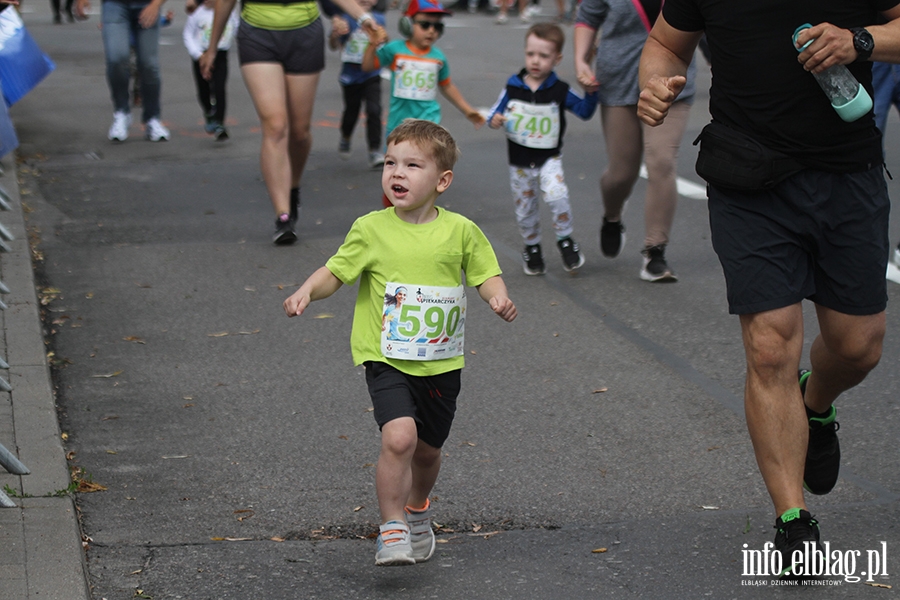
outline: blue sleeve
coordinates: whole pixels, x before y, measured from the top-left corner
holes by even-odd
[[[587,93],[583,98],[578,95],[570,89],[567,94],[566,103],[566,108],[575,115],[584,120],[590,119],[595,113],[598,102],[598,92]]]
[[[494,115],[498,113],[504,113],[509,101],[508,91],[506,87],[504,87],[494,105],[490,109],[486,120],[489,125]]]

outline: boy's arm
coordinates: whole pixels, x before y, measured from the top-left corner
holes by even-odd
[[[584,120],[590,119],[595,113],[598,102],[598,92],[595,91],[587,93],[584,97],[580,97],[570,89],[567,95],[566,108],[579,117]]]
[[[324,265],[311,275],[296,292],[287,298],[282,304],[288,317],[298,316],[302,314],[310,302],[326,298],[335,293],[344,284]]]
[[[476,129],[480,128],[485,122],[485,118],[481,113],[470,106],[464,98],[456,86],[451,81],[445,85],[441,85],[440,89],[443,95],[461,112],[465,115],[468,120],[474,124]]]
[[[369,43],[365,49],[361,65],[361,70],[368,72],[374,71],[378,69],[379,65],[376,57],[376,53],[379,46],[387,42],[387,35],[386,30],[382,27],[378,26],[377,30],[369,33]]]
[[[481,298],[485,300],[496,314],[508,322],[513,321],[517,315],[517,311],[515,306],[508,296],[507,289],[501,277],[498,275],[488,279],[480,285],[476,287]]]
[[[496,129],[502,127],[505,123],[507,119],[503,114],[509,101],[507,90],[505,87],[501,92],[496,102],[489,110],[488,123],[489,127]]]
[[[227,24],[229,18],[236,4],[236,0],[217,0],[215,4],[213,23],[208,42],[208,47],[201,56],[199,60],[201,73],[204,78],[208,80],[212,78],[212,73],[219,42]]]

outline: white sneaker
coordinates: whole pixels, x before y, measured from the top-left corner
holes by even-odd
[[[532,4],[525,9],[525,14],[530,17],[540,16],[541,11],[541,7],[538,5],[534,5]]]
[[[159,119],[154,117],[147,121],[145,125],[145,135],[147,140],[155,142],[168,140],[170,136],[169,130],[163,126]]]
[[[128,138],[128,131],[132,121],[131,114],[120,111],[116,111],[114,114],[114,120],[108,132],[108,140],[122,142]]]
[[[384,155],[377,151],[371,151],[369,154],[369,166],[373,169],[380,168],[384,165],[385,159]]]
[[[893,253],[893,261],[894,265],[900,268],[900,246],[897,246],[899,247],[895,249]]]
[[[496,19],[496,23],[499,24],[503,24],[507,23],[508,19],[507,15],[503,13],[501,13],[497,15]]]
[[[436,542],[432,526],[432,515],[430,499],[423,510],[414,510],[409,507],[405,507],[406,516],[410,531],[410,542],[412,550],[412,555],[417,563],[425,562],[431,558],[434,552]]]
[[[399,521],[390,521],[380,526],[379,535],[377,539],[376,566],[393,566],[412,565],[417,562],[413,556],[410,540],[410,531],[407,524]]]

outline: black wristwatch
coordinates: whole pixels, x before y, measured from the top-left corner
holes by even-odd
[[[858,54],[857,61],[865,61],[869,59],[874,49],[874,41],[872,35],[864,28],[858,27],[849,29],[853,34],[853,45]]]

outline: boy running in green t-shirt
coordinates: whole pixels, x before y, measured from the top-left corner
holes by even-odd
[[[407,120],[394,129],[388,139],[381,189],[394,206],[357,219],[337,253],[283,303],[288,317],[301,315],[311,301],[327,298],[344,285],[360,280],[351,336],[353,363],[364,365],[375,417],[383,436],[376,474],[376,487],[382,522],[377,542],[376,566],[406,565],[429,560],[436,544],[431,526],[430,494],[441,465],[441,448],[449,434],[460,386],[466,316],[466,294],[462,284],[462,272],[495,313],[508,322],[514,320],[518,311],[508,296],[494,252],[481,230],[466,218],[435,206],[436,199],[451,185],[458,149],[451,135],[442,126],[423,120]]]

